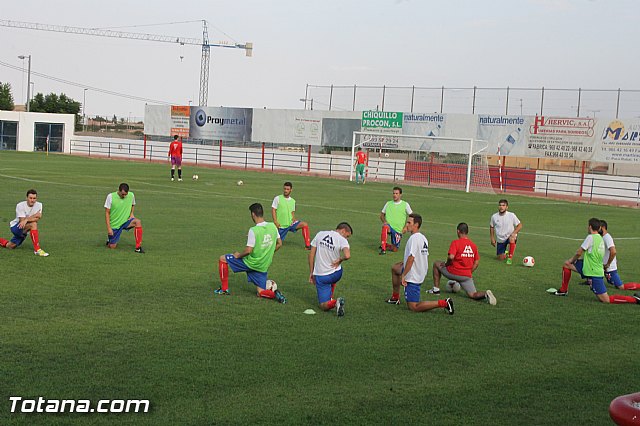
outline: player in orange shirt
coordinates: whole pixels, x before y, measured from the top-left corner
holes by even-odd
[[[182,181],[182,171],[181,167],[183,150],[182,143],[179,139],[178,134],[174,136],[174,141],[170,144],[168,156],[170,157],[171,165],[171,181],[174,181],[175,173],[175,169],[177,165],[178,171],[178,181]]]
[[[356,154],[356,158],[354,166],[356,173],[356,184],[358,184],[358,177],[360,176],[364,185],[365,181],[365,169],[367,162],[368,158],[367,157],[367,153],[362,151],[360,146]]]

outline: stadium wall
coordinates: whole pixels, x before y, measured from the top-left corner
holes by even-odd
[[[520,193],[552,197],[559,197],[587,201],[635,206],[640,205],[640,178],[588,174],[505,168],[490,166],[491,183],[496,193]],[[288,151],[286,147],[274,148],[259,144],[244,146],[223,142],[210,145],[184,144],[184,163],[204,167],[215,167],[272,171],[324,176],[348,179],[352,164],[348,155],[311,153],[307,151]],[[125,160],[167,162],[169,142],[91,137],[73,137],[70,142],[70,153],[74,155],[92,156]],[[429,186],[430,182],[424,179],[425,168],[417,162],[394,158],[380,158],[377,171],[370,167],[368,171],[370,180],[375,174],[379,180],[393,182],[400,181],[415,185]],[[436,180],[430,183],[439,188],[443,182]],[[452,176],[456,172],[447,168],[446,173]],[[500,171],[504,190],[500,191]],[[436,175],[443,176],[443,171],[438,169]],[[433,167],[441,168],[446,166],[441,164]]]

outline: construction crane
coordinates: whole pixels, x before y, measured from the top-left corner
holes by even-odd
[[[210,47],[216,47],[238,49],[244,49],[247,57],[252,57],[253,43],[247,42],[244,44],[227,42],[209,43],[207,21],[203,20],[203,35],[202,40],[191,38],[140,33],[114,31],[106,29],[87,28],[44,24],[6,20],[0,20],[0,26],[34,30],[58,32],[103,37],[119,38],[169,43],[183,45],[196,45],[201,46],[202,50],[200,77],[199,106],[207,106],[208,102]]]

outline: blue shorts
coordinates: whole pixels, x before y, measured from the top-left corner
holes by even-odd
[[[9,228],[14,236],[11,238],[11,242],[15,244],[16,246],[20,246],[23,243],[27,236],[27,232],[23,231],[25,230],[18,227],[19,223],[17,223],[17,224]]]
[[[343,271],[342,267],[341,269],[330,274],[322,276],[314,275],[315,280],[316,284],[317,295],[319,304],[327,302],[332,299],[334,285],[341,279]]]
[[[122,231],[124,230],[128,231],[127,227],[128,227],[135,218],[131,218],[120,227],[115,229],[112,229],[113,233],[113,235],[112,236],[108,236],[108,243],[112,245],[117,244],[120,238]]]
[[[597,295],[607,293],[607,291],[606,287],[604,283],[604,277],[586,277],[588,283],[593,293]]]
[[[300,223],[300,220],[295,220],[289,227],[285,228],[278,228],[278,232],[282,241],[284,241],[286,236],[288,232],[293,232],[293,233],[297,232],[296,226]]]
[[[395,230],[389,225],[387,223],[388,229],[389,227],[389,232],[391,235],[391,243],[389,243],[393,245],[397,248],[399,248],[402,238],[402,233]]]
[[[507,241],[500,243],[501,242],[497,242],[496,247],[496,254],[498,255],[505,254],[509,245],[509,240],[505,240]]]
[[[267,272],[261,272],[251,269],[247,266],[242,258],[240,259],[235,258],[233,254],[226,254],[225,258],[229,266],[234,273],[241,272],[246,272],[248,282],[252,283],[262,289],[266,289],[267,276]]]
[[[575,267],[583,279],[588,278],[584,275],[583,274],[583,259],[578,259],[574,264]]]
[[[406,302],[409,302],[416,303],[420,302],[420,291],[421,285],[408,282],[406,287],[405,288],[405,298]]]
[[[605,276],[608,283],[615,286],[616,287],[622,287],[623,283],[617,272],[617,270],[616,270],[609,272],[605,272]]]

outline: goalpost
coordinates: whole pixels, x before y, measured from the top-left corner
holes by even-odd
[[[492,186],[486,154],[488,145],[486,141],[469,138],[460,138],[433,136],[405,135],[394,133],[358,131],[353,132],[351,156],[351,164],[354,164],[356,149],[361,148],[368,153],[368,179],[397,181],[401,180],[429,186],[479,192],[495,192]],[[352,166],[348,180],[353,181],[354,170]]]

